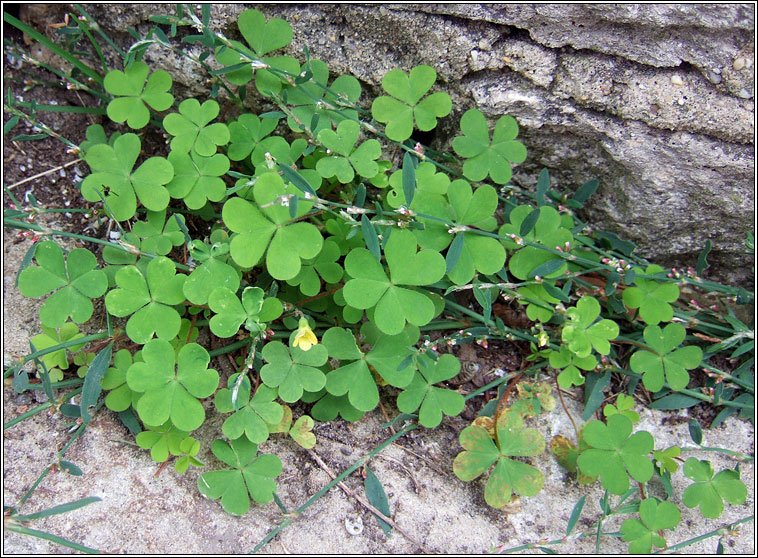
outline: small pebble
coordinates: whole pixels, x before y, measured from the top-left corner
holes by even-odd
[[[347,531],[349,535],[355,536],[360,535],[363,531],[363,523],[362,518],[358,517],[349,517],[345,519],[345,526]]]
[[[718,84],[722,82],[722,78],[720,74],[713,71],[710,72],[708,72],[708,78],[710,82],[714,84]]]
[[[739,98],[748,99],[752,97],[751,93],[746,89],[743,88],[736,94]]]
[[[746,61],[745,57],[740,56],[734,60],[733,65],[734,70],[739,71],[746,67]]]
[[[672,84],[677,85],[682,85],[684,82],[682,77],[678,74],[673,74],[670,79]]]

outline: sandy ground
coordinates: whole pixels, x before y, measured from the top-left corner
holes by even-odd
[[[386,538],[372,514],[336,486],[310,506],[260,551],[266,553],[336,554],[349,553],[486,553],[537,541],[562,539],[573,507],[582,494],[588,497],[577,531],[587,531],[600,516],[599,501],[604,493],[598,484],[583,488],[546,452],[528,461],[545,472],[545,489],[536,497],[522,499],[519,513],[508,513],[488,507],[483,499],[484,477],[465,484],[452,473],[452,461],[461,450],[457,436],[467,424],[461,417],[444,420],[442,426],[432,431],[418,427],[382,451],[368,463],[387,491],[392,518],[403,531]],[[87,496],[99,496],[102,501],[65,515],[35,521],[31,528],[47,531],[108,553],[249,553],[285,516],[274,503],[255,506],[242,518],[226,515],[219,503],[200,496],[196,482],[203,469],[193,469],[180,476],[169,466],[156,478],[157,465],[146,452],[123,442],[132,438],[112,412],[99,412],[83,436],[72,445],[65,457],[83,470],[82,478],[59,473],[47,477],[21,509],[29,513]],[[69,437],[62,416],[43,413],[3,431],[3,504],[12,506],[26,492]],[[382,415],[375,411],[353,425],[340,421],[317,425],[315,452],[329,469],[339,474],[392,435],[388,429],[381,429]],[[332,480],[311,454],[288,439],[273,437],[260,451],[279,455],[285,468],[278,480],[278,495],[289,510],[295,510]],[[10,234],[4,241],[4,353],[24,355],[30,335],[37,333],[35,322],[40,301],[23,298],[14,287],[15,271],[30,242],[12,243]],[[745,505],[728,507],[720,519],[709,520],[680,504],[682,519],[677,530],[666,535],[670,546],[754,514],[754,467],[751,461],[741,465],[742,478],[750,490]],[[642,420],[637,428],[653,431],[657,448],[690,444],[686,421],[688,412],[664,413],[638,407]],[[754,454],[754,429],[748,422],[731,419],[714,431],[705,431],[704,444]],[[2,549],[6,554],[69,553],[65,548],[43,540],[5,532]],[[556,434],[574,437],[571,425],[561,408],[528,422],[548,439]],[[41,392],[15,394],[7,383],[3,392],[3,423],[16,416],[25,405],[33,406],[46,399]],[[209,412],[209,419],[195,435],[203,442],[199,458],[212,467],[220,465],[210,451],[210,443],[220,435],[221,417]],[[753,520],[723,538],[726,553],[755,553]],[[595,538],[588,536],[551,547],[562,553],[595,553]],[[682,455],[711,460],[716,471],[736,465],[723,454],[693,450]],[[627,545],[615,537],[602,537],[601,553],[624,553]],[[715,553],[718,538],[714,537],[686,548],[686,553]],[[346,478],[345,485],[358,495],[365,495],[359,471]],[[689,483],[680,471],[673,476],[677,496]],[[605,531],[615,533],[626,516],[611,517]],[[567,398],[569,409],[578,419],[581,405]],[[664,494],[660,485],[652,484],[653,496]]]

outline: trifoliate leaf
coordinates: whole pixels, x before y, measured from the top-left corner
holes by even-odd
[[[433,67],[422,65],[413,68],[409,75],[398,69],[388,71],[382,80],[382,87],[390,96],[377,96],[372,105],[372,114],[376,120],[386,124],[385,132],[389,138],[395,141],[404,141],[411,136],[415,124],[421,131],[431,131],[437,124],[437,119],[448,115],[453,107],[450,96],[443,92],[434,93],[421,100],[436,81],[437,74]]]
[[[667,501],[661,502],[655,498],[647,498],[641,502],[639,508],[641,521],[636,519],[625,520],[621,527],[622,540],[630,543],[629,552],[635,554],[650,554],[653,545],[660,548],[665,548],[667,542],[659,533],[665,529],[672,529],[679,523],[681,516],[678,508],[672,503]]]
[[[223,146],[229,142],[230,136],[226,125],[220,122],[209,124],[212,120],[218,116],[220,109],[218,103],[211,99],[205,101],[202,105],[195,98],[190,98],[183,101],[179,106],[179,112],[169,114],[162,120],[165,130],[174,137],[170,144],[172,152],[188,154],[192,151],[202,157],[210,157],[216,154],[217,146]]]
[[[157,111],[164,111],[171,107],[174,100],[173,96],[168,92],[172,84],[172,79],[168,72],[161,70],[152,73],[148,79],[149,68],[144,62],[136,61],[126,68],[125,71],[113,70],[106,74],[103,84],[107,92],[116,97],[107,106],[108,117],[115,122],[122,122],[126,121],[130,128],[141,129],[149,123],[150,113],[146,105]]]
[[[172,306],[184,301],[183,286],[187,276],[176,274],[175,264],[163,255],[151,260],[147,266],[145,275],[137,266],[125,266],[116,273],[116,284],[120,287],[107,293],[105,300],[107,311],[117,317],[131,316],[127,322],[126,333],[134,342],[144,344],[155,335],[162,339],[169,340],[176,336],[181,326],[180,314]]]
[[[430,299],[420,292],[397,285],[418,286],[431,284],[442,278],[445,273],[445,260],[439,253],[431,250],[422,250],[417,253],[417,244],[413,233],[407,230],[394,230],[384,250],[390,274],[389,278],[381,265],[368,250],[361,248],[353,249],[345,259],[345,269],[352,279],[347,282],[343,290],[346,302],[354,308],[365,309],[375,308],[374,319],[380,330],[387,334],[392,335],[400,333],[407,322],[418,326],[427,324],[435,315],[434,305]]]
[[[495,462],[495,468],[488,481],[485,490],[485,499],[489,505],[498,508],[507,504],[514,492],[523,496],[533,496],[540,492],[544,484],[544,475],[536,468],[523,462],[510,459],[511,456],[534,456],[543,452],[545,448],[544,440],[537,430],[523,428],[523,420],[519,414],[507,411],[499,416],[496,426],[496,441],[492,439],[486,429],[480,426],[470,426],[462,431],[459,440],[464,450],[455,458],[453,466],[456,476],[465,481],[473,480],[486,471]]]
[[[142,353],[143,362],[134,362],[127,371],[127,383],[133,391],[144,393],[137,403],[137,411],[143,422],[152,425],[164,424],[169,419],[177,428],[187,431],[191,431],[197,428],[204,422],[205,414],[203,407],[198,399],[210,396],[218,388],[219,376],[216,370],[207,368],[210,358],[206,350],[200,345],[193,343],[185,345],[176,356],[173,348],[168,342],[161,339],[153,339],[145,344]]]
[[[277,456],[267,454],[256,456],[258,447],[244,436],[230,442],[217,439],[212,446],[212,452],[221,460],[233,469],[209,471],[198,477],[198,487],[202,495],[212,499],[221,499],[222,508],[229,513],[240,516],[248,512],[251,497],[257,503],[265,503],[272,500],[276,491],[276,484],[273,479],[282,472],[282,463]]]
[[[137,197],[147,209],[153,211],[162,211],[167,207],[170,197],[164,185],[169,183],[174,175],[173,165],[162,157],[150,157],[135,170],[132,169],[141,151],[141,141],[137,135],[129,133],[119,137],[112,146],[105,144],[96,145],[88,150],[85,159],[93,172],[83,180],[81,187],[82,194],[88,201],[100,202],[103,195],[108,208],[119,222],[132,218],[136,211]]]
[[[684,474],[695,482],[686,488],[682,496],[683,503],[689,508],[699,507],[703,516],[709,518],[718,518],[723,513],[724,507],[723,500],[735,505],[742,505],[747,500],[747,488],[741,480],[738,472],[730,469],[723,470],[714,476],[710,462],[690,457],[685,463],[683,468]]]
[[[511,163],[522,163],[526,157],[526,148],[515,139],[518,134],[518,126],[514,118],[510,116],[502,116],[496,124],[491,139],[487,122],[483,114],[477,109],[469,109],[461,118],[460,125],[463,135],[455,138],[453,142],[453,147],[457,154],[467,159],[463,166],[463,173],[468,179],[476,182],[484,180],[489,176],[493,181],[499,184],[505,184],[510,180],[512,173]]]
[[[600,421],[592,421],[585,425],[583,431],[583,440],[588,444],[589,449],[582,451],[576,462],[583,473],[590,476],[600,476],[602,487],[614,494],[622,494],[629,489],[629,476],[640,482],[647,482],[653,475],[653,463],[647,455],[653,450],[654,442],[652,435],[646,431],[640,431],[632,434],[632,421],[620,414],[608,416],[607,425]]]
[[[91,300],[104,294],[108,285],[106,274],[97,268],[97,260],[91,252],[82,248],[72,249],[65,259],[61,248],[54,241],[45,241],[36,246],[35,257],[38,266],[30,266],[23,270],[19,277],[18,287],[24,296],[36,298],[52,293],[47,299],[40,310],[40,320],[42,324],[54,329],[61,327],[69,317],[76,323],[84,323],[92,317],[93,307]]]
[[[671,389],[677,391],[685,388],[690,380],[687,370],[695,368],[700,365],[703,357],[702,350],[696,346],[680,347],[686,335],[686,328],[680,324],[670,323],[663,330],[657,325],[648,325],[643,332],[643,336],[647,345],[651,350],[642,349],[635,352],[630,359],[630,364],[633,371],[643,375],[643,383],[645,388],[653,392],[661,391],[665,380]]]
[[[673,316],[673,309],[670,303],[676,301],[679,296],[679,288],[675,283],[663,282],[648,278],[644,276],[662,272],[663,268],[657,265],[649,265],[644,272],[640,269],[636,269],[634,286],[624,290],[623,295],[623,303],[630,308],[639,308],[640,318],[650,325],[655,325],[661,322],[669,322]]]

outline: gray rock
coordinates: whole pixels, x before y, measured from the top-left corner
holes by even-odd
[[[602,185],[583,216],[595,226],[612,230],[636,242],[640,254],[664,264],[693,264],[709,238],[714,246],[710,259],[714,278],[752,283],[754,257],[744,253],[745,232],[753,230],[754,186],[754,49],[755,5],[745,4],[608,5],[604,4],[441,4],[315,5],[267,4],[256,6],[268,17],[283,17],[293,26],[294,38],[286,53],[302,58],[302,48],[307,44],[313,57],[327,61],[334,73],[352,73],[365,84],[364,103],[378,93],[382,76],[390,69],[429,64],[437,69],[439,87],[449,92],[455,101],[453,114],[440,122],[431,146],[449,150],[462,112],[475,105],[494,120],[504,113],[516,117],[530,156],[516,171],[514,181],[530,188],[542,167],[548,167],[556,187],[568,191],[595,177]],[[90,5],[91,15],[126,45],[134,41],[122,31],[130,24],[145,33],[149,15],[169,12],[169,6]],[[171,70],[182,94],[200,95],[208,88],[197,66],[162,49],[149,49],[145,59],[154,66]],[[247,5],[212,5],[212,27],[228,37],[238,38],[235,21]]]

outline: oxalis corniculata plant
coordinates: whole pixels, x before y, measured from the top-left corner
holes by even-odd
[[[576,503],[563,539],[539,543],[544,548],[581,536],[620,536],[636,554],[664,547],[680,520],[680,506],[697,507],[705,518],[719,518],[726,504],[741,505],[748,495],[738,467],[715,472],[709,461],[683,455],[692,450],[721,451],[743,461],[753,459],[724,448],[703,448],[699,423],[689,421],[694,447],[657,447],[655,432],[636,429],[632,393],[647,392],[652,409],[682,409],[705,401],[720,409],[713,425],[734,414],[753,419],[753,330],[731,311],[703,306],[690,293],[710,293],[725,302],[752,303],[752,297],[742,289],[702,280],[710,242],[693,269],[668,271],[635,255],[633,244],[585,225],[575,214],[599,185],[594,179],[568,194],[553,188],[544,169],[533,192],[511,184],[512,166],[527,159],[515,119],[502,115],[491,128],[478,108],[464,112],[451,154],[435,152],[412,139],[415,130],[429,132],[452,113],[451,96],[435,87],[437,72],[427,65],[391,70],[382,79],[383,94],[368,104],[358,80],[348,75],[333,77],[323,61],[277,54],[293,40],[289,23],[251,9],[238,17],[241,40],[230,40],[210,28],[210,9],[178,6],[175,14],[150,18],[157,26],[123,52],[82,9],[58,27],[59,42],[51,41],[5,12],[4,19],[72,64],[68,72],[53,68],[7,44],[13,56],[53,72],[63,85],[91,93],[101,105],[87,111],[22,103],[8,89],[6,136],[21,119],[36,124],[39,135],[12,137],[13,141],[58,136],[91,168],[79,185],[82,196],[96,206],[80,210],[110,221],[117,242],[44,227],[35,218],[51,211],[28,199],[5,209],[4,226],[32,232],[34,240],[18,272],[18,288],[27,297],[44,298],[30,352],[4,371],[16,392],[43,388],[50,401],[4,424],[6,428],[51,407],[71,419],[78,437],[102,406],[114,411],[161,467],[173,458],[176,472],[207,465],[197,459],[201,444],[191,435],[207,419],[202,401],[210,398],[225,420],[211,451],[219,460],[198,478],[198,490],[236,516],[272,499],[286,512],[276,493],[281,459],[261,451],[272,434],[284,434],[306,449],[315,446],[314,421],[359,420],[384,401],[406,426],[307,502],[305,507],[394,439],[419,426],[430,429],[463,410],[466,400],[498,390],[471,425],[463,430],[453,472],[464,482],[489,474],[483,497],[496,509],[543,490],[545,475],[525,459],[549,450],[583,484],[602,484],[602,516],[589,531],[574,533],[586,497]],[[461,375],[461,364],[448,346],[495,340],[518,342],[531,349],[527,368],[501,376],[467,394],[445,383]],[[141,58],[150,45],[169,49],[207,71],[209,90],[204,98],[175,99],[169,72],[151,69]],[[554,394],[575,386],[584,387],[584,410],[573,440],[559,435],[548,441],[525,421],[557,406]],[[37,120],[38,111],[63,110],[101,114],[114,124],[88,126],[84,143],[76,146]],[[522,308],[528,327],[510,328],[493,309],[503,299]],[[238,369],[222,382],[210,359],[225,353],[236,355]],[[381,512],[382,483],[367,469],[368,498]],[[109,70],[99,39],[121,57],[123,67]],[[611,514],[628,515],[617,534],[601,531]],[[622,392],[599,412],[613,374]],[[228,342],[211,350],[197,342],[201,331]],[[15,507],[7,525],[23,533],[31,531]],[[55,240],[67,236],[92,247],[65,250]],[[666,489],[665,500],[649,496],[647,485],[655,479]],[[675,473],[693,481],[680,495],[671,488]],[[271,110],[255,115],[246,106],[248,94]],[[89,41],[96,63],[89,66],[78,42]],[[734,364],[728,373],[711,363],[717,354]],[[292,405],[305,402],[311,410],[294,421]],[[671,550],[726,531],[719,530],[679,543]],[[60,514],[95,500],[89,498],[53,511]],[[693,387],[691,373],[702,370],[705,383]],[[81,474],[74,464],[61,460],[56,466]],[[292,520],[291,516],[268,535],[259,548]],[[166,146],[153,152],[154,138],[166,138]]]

